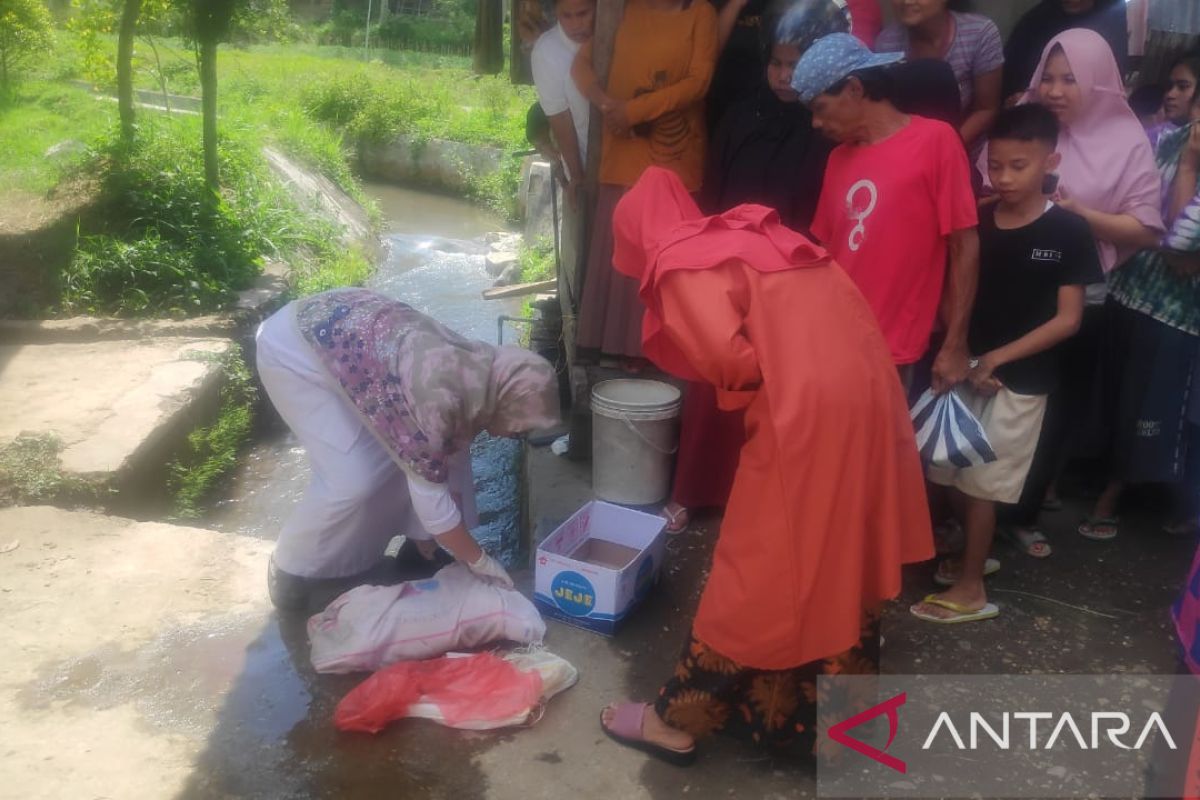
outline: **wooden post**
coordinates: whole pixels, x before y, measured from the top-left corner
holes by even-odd
[[[561,264],[561,270],[571,270],[571,280],[561,281],[558,294],[562,316],[564,350],[567,359],[572,399],[572,410],[570,419],[571,439],[570,457],[577,460],[590,457],[590,379],[586,368],[576,364],[576,309],[582,298],[583,284],[586,279],[585,269],[599,187],[599,165],[602,147],[603,121],[597,109],[593,108],[590,114],[587,173],[577,227],[578,244],[573,260]],[[593,53],[594,69],[599,80],[606,84],[610,69],[617,30],[623,15],[624,0],[598,0],[593,38]],[[575,296],[565,288],[573,287]]]
[[[503,45],[503,21],[504,11],[503,0],[477,0],[477,6],[474,42],[474,71],[479,74],[495,75],[501,72],[504,64]]]

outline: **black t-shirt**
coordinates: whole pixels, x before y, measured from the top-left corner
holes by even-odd
[[[1088,225],[1081,217],[1054,206],[1032,223],[1018,229],[998,229],[992,208],[981,214],[979,230],[981,253],[979,284],[969,330],[969,345],[972,354],[979,356],[1016,340],[1052,319],[1057,313],[1058,291],[1061,286],[1092,284],[1103,280],[1094,239]],[[996,371],[996,377],[1011,390],[1020,394],[1047,394],[1054,390],[1059,370],[1059,348],[1055,347],[1027,358],[1004,365]]]

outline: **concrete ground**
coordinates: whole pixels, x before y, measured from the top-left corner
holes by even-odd
[[[187,433],[193,416],[201,413],[205,401],[214,406],[221,371],[218,359],[234,345],[230,339],[204,337],[167,337],[141,339],[29,344],[0,345],[0,446],[25,433],[54,435],[62,442],[61,467],[64,474],[106,484],[149,460],[161,466],[155,458],[165,439]]]
[[[772,759],[737,742],[706,742],[699,764],[687,771],[672,768],[610,743],[596,725],[599,710],[609,699],[651,698],[671,668],[699,593],[718,520],[704,519],[670,544],[671,556],[658,586],[617,637],[609,639],[550,622],[546,645],[580,668],[580,684],[551,701],[543,719],[531,728],[490,733],[455,732],[424,721],[400,721],[376,736],[339,734],[330,721],[335,705],[361,676],[316,676],[308,665],[303,620],[280,620],[267,602],[263,577],[270,543],[246,536],[43,508],[0,510],[0,595],[9,629],[9,656],[0,667],[0,798],[79,797],[146,798],[513,798],[803,798],[815,794],[811,767]],[[1165,612],[1187,569],[1194,543],[1157,535],[1150,518],[1132,518],[1118,541],[1102,546],[1068,532],[1079,508],[1050,518],[1055,555],[1041,563],[998,547],[1005,568],[990,583],[1003,612],[999,620],[971,626],[934,627],[910,618],[904,608],[930,589],[931,564],[909,569],[903,601],[894,605],[885,621],[884,669],[888,672],[1174,672],[1177,651]],[[528,459],[530,519],[542,535],[587,497],[587,469],[538,449]],[[518,584],[528,591],[531,575],[517,571]]]

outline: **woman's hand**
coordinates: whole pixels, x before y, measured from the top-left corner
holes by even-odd
[[[1180,168],[1194,172],[1200,171],[1200,123],[1193,123],[1191,127],[1190,133],[1181,155],[1180,162]]]
[[[466,564],[475,576],[492,585],[511,590],[515,587],[512,580],[502,565],[484,551],[476,562]]]
[[[606,126],[612,135],[623,137],[629,136],[632,127],[627,115],[626,101],[614,100],[610,98],[602,108]]]
[[[1163,250],[1162,254],[1165,261],[1178,278],[1185,279],[1193,279],[1200,274],[1200,253],[1181,253]]]
[[[1065,187],[1060,185],[1056,193],[1052,199],[1057,205],[1065,210],[1082,216],[1085,209],[1079,202],[1070,196]]]

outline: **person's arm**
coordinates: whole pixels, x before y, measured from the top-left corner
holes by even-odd
[[[1049,349],[1076,334],[1080,328],[1084,306],[1084,287],[1080,285],[1064,285],[1058,289],[1057,312],[1053,318],[1016,340],[979,356],[977,365],[970,373],[971,384],[978,390],[986,392],[995,386],[992,382],[994,371],[1003,365],[1035,355]]]
[[[575,127],[570,110],[549,117],[549,123],[568,173],[564,189],[569,202],[573,208],[576,206],[579,188],[585,174]]]
[[[999,67],[989,72],[974,77],[974,95],[971,108],[968,115],[961,125],[959,130],[963,140],[969,147],[987,134],[998,116],[1002,99],[1001,94],[1002,72]]]
[[[705,97],[714,71],[717,54],[717,28],[715,12],[709,3],[697,0],[697,18],[693,33],[693,46],[687,73],[677,82],[665,87],[631,99],[624,104],[624,115],[630,126],[656,119],[669,112],[691,106]]]
[[[718,38],[718,53],[724,50],[736,25],[739,16],[749,0],[728,0],[720,11],[717,18]]]
[[[1171,185],[1169,203],[1169,217],[1166,221],[1168,227],[1176,220],[1187,206],[1193,202],[1197,195],[1198,172],[1200,174],[1200,123],[1192,125],[1188,140],[1181,154],[1176,176]]]
[[[978,281],[980,250],[977,228],[953,230],[949,238],[949,249],[950,261],[947,278],[945,310],[946,338],[933,364],[933,390],[939,394],[947,391],[967,377],[969,357],[967,342],[967,332]]]
[[[663,277],[659,290],[663,325],[671,341],[698,374],[717,389],[718,403],[723,410],[734,410],[749,404],[763,380],[755,350],[744,332],[745,310],[749,304],[749,290],[741,263],[731,262],[720,267],[704,270],[678,270]]]
[[[581,46],[574,60],[571,70],[571,76],[581,94],[588,99],[590,103],[604,111],[612,102],[601,85],[593,67],[593,52],[592,41],[590,40]]]
[[[1113,214],[1088,208],[1066,195],[1065,191],[1060,189],[1060,198],[1057,205],[1084,218],[1096,239],[1108,242],[1121,249],[1135,250],[1156,247],[1162,232],[1146,225],[1131,214],[1123,213]]]

